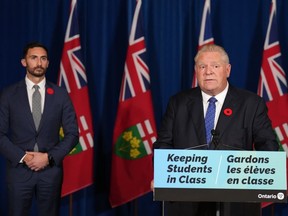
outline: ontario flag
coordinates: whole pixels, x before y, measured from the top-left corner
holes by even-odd
[[[116,120],[114,126],[113,139],[112,162],[110,190],[110,202],[112,207],[118,206],[133,200],[140,196],[145,194],[151,191],[150,184],[153,177],[152,158],[152,145],[156,139],[156,131],[152,101],[149,70],[146,61],[146,46],[142,26],[141,7],[142,1],[138,0],[136,5],[131,28],[125,65],[120,92],[119,102]]]
[[[204,4],[202,16],[200,31],[199,39],[198,44],[198,50],[202,48],[205,45],[214,43],[214,39],[212,33],[210,11],[210,0],[203,0],[205,1]],[[192,88],[198,86],[198,84],[195,72],[194,71],[192,83]]]
[[[286,76],[285,72],[282,67],[282,61],[279,41],[278,40],[278,32],[276,18],[276,0],[272,0],[269,22],[268,28],[265,41],[263,55],[262,60],[262,64],[258,88],[258,95],[262,96],[266,101],[268,108],[268,114],[272,122],[272,125],[276,133],[280,148],[281,151],[286,151],[286,155],[288,156],[288,111],[288,93]],[[261,205],[264,207],[270,203],[265,203]]]
[[[82,53],[80,41],[79,28],[77,17],[77,0],[72,0],[71,3],[70,13],[67,27],[61,61],[58,81],[58,85],[66,88],[70,96],[76,112],[79,130],[79,142],[64,160],[64,176],[61,195],[65,196],[92,184],[93,182],[93,128],[87,84],[86,70],[82,62]],[[63,137],[63,131],[60,131],[60,138]]]

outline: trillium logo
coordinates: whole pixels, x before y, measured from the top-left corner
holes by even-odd
[[[280,192],[277,194],[277,198],[280,200],[283,200],[284,198],[284,194]]]

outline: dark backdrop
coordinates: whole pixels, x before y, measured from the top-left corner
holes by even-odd
[[[135,4],[134,0],[78,0],[78,6],[81,40],[87,74],[95,134],[95,184],[74,194],[73,199],[73,216],[110,215],[160,215],[161,209],[160,203],[152,202],[152,193],[142,197],[135,202],[110,210],[108,199],[110,179],[110,167],[113,126],[117,109],[120,85],[123,72],[129,34],[129,29]],[[193,69],[193,60],[197,46],[203,4],[203,0],[143,0],[143,9],[144,25],[152,86],[152,91],[156,122],[158,127],[169,97],[178,91],[191,86]],[[50,52],[50,66],[47,75],[49,80],[56,82],[57,78],[70,6],[70,0],[0,0],[0,70],[1,74],[0,83],[0,89],[25,77],[25,72],[20,63],[23,46],[28,42],[37,40],[47,45]],[[268,23],[269,16],[270,0],[212,0],[211,7],[212,29],[215,42],[225,47],[229,53],[232,66],[232,73],[230,79],[230,84],[256,92],[261,64],[262,51]],[[288,0],[277,0],[277,19],[279,30],[279,37],[284,63],[284,70],[288,73]],[[0,155],[0,215],[7,215],[7,204],[5,184],[5,160]],[[275,210],[268,208],[264,213],[276,212],[275,215],[287,215],[287,205],[276,205]],[[63,198],[61,208],[61,215],[69,215],[70,196]]]

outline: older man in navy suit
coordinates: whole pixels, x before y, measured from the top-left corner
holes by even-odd
[[[35,196],[38,210],[38,215],[44,216],[59,215],[62,179],[63,177],[62,162],[64,158],[73,148],[77,144],[79,135],[75,111],[69,96],[66,90],[46,80],[45,74],[49,64],[47,47],[39,43],[30,43],[24,48],[22,64],[26,69],[26,75],[25,79],[4,89],[1,94],[0,99],[0,152],[7,160],[7,176],[9,207],[9,215],[14,216],[25,216],[29,214],[33,196]],[[65,135],[63,140],[59,140],[59,131],[62,126]],[[35,103],[37,104],[39,112],[34,111]],[[38,98],[38,105],[34,97],[34,91]]]
[[[269,119],[267,113],[267,108],[263,99],[251,92],[233,87],[229,84],[227,79],[230,75],[231,67],[227,53],[222,47],[215,45],[205,45],[197,54],[195,58],[195,71],[199,87],[187,90],[179,93],[171,97],[158,134],[158,138],[154,146],[156,148],[170,148],[185,149],[192,148],[196,149],[233,150],[249,150],[278,151],[278,144]],[[221,203],[218,205],[214,202],[165,202],[166,215],[176,216],[213,216],[217,215],[226,216],[240,216],[249,215],[254,216],[261,215],[260,203]],[[212,121],[212,128],[208,129],[207,125],[205,121],[208,111],[210,102],[210,98],[214,98],[215,114]]]

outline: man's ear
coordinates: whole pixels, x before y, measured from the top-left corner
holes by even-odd
[[[21,59],[21,63],[24,68],[25,66],[26,68],[27,64],[25,59]]]

